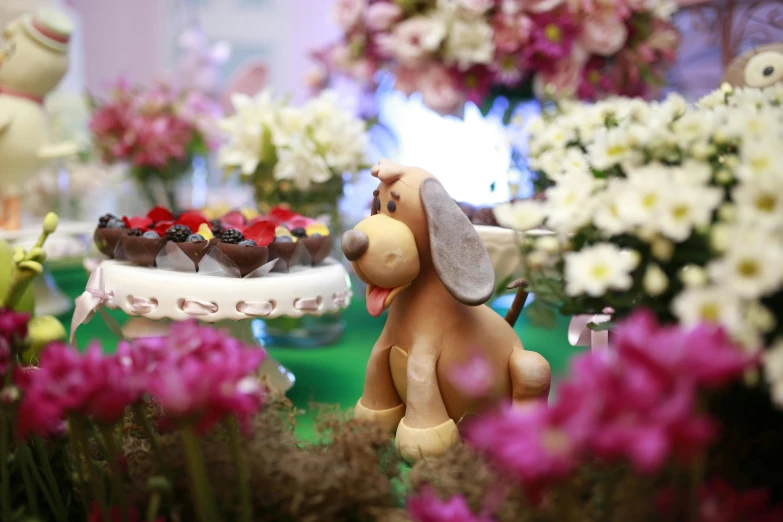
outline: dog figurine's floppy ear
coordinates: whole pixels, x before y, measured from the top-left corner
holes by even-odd
[[[440,182],[434,178],[428,178],[423,181],[420,188],[421,199],[427,218],[432,260],[436,271],[443,284],[455,299],[464,304],[475,306],[485,303],[492,295],[495,285],[495,277],[492,262],[477,232],[467,217],[448,194]]]

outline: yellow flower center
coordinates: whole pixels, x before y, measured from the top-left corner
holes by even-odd
[[[605,279],[608,275],[609,269],[604,265],[596,265],[592,268],[591,273],[595,279]]]
[[[777,199],[774,195],[770,194],[764,194],[757,197],[756,202],[756,207],[760,210],[766,212],[770,212],[774,211],[777,203]]]
[[[557,26],[553,24],[548,24],[545,28],[544,32],[547,39],[553,42],[558,43],[562,40],[562,33],[561,29]]]
[[[600,75],[597,70],[596,72],[595,70],[589,73],[588,77],[588,81],[592,84],[597,84],[600,79]]]
[[[678,220],[684,220],[689,214],[689,210],[688,206],[684,205],[677,205],[673,207],[672,212],[673,217]]]
[[[718,305],[714,303],[705,303],[700,306],[699,312],[700,316],[704,321],[714,323],[718,321],[720,314],[720,309]]]
[[[759,171],[763,171],[768,169],[770,162],[768,157],[758,157],[753,159],[750,163],[754,170]]]
[[[614,145],[608,148],[607,153],[610,157],[622,155],[626,150],[625,147],[621,145]]]
[[[559,430],[549,429],[544,432],[541,437],[541,441],[542,445],[547,452],[552,455],[557,455],[564,454],[568,449],[570,445],[570,442],[566,434]]]
[[[737,268],[738,273],[742,276],[746,278],[752,278],[758,276],[760,269],[757,261],[753,259],[743,259],[738,263]]]
[[[643,207],[648,209],[652,207],[657,203],[658,199],[657,194],[651,193],[647,193],[642,199],[642,203]]]

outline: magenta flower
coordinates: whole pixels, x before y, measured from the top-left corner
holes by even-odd
[[[491,365],[483,352],[476,350],[468,359],[460,364],[452,366],[448,371],[448,377],[452,384],[461,392],[467,396],[477,399],[487,397],[492,391],[495,385],[495,381]]]
[[[0,338],[4,338],[12,345],[15,341],[24,340],[27,336],[27,326],[30,320],[30,314],[24,313],[19,313],[6,308],[0,308]]]
[[[447,501],[440,500],[431,488],[424,488],[418,495],[407,499],[406,506],[408,514],[414,522],[491,522],[492,518],[473,514],[463,496],[453,496]]]
[[[175,324],[165,341],[167,357],[161,358],[160,346],[157,342],[146,340],[138,346],[143,353],[136,356],[136,364],[146,364],[150,375],[149,384],[149,393],[160,402],[169,423],[190,422],[201,432],[209,430],[213,425],[229,415],[236,416],[243,424],[262,407],[265,394],[255,374],[267,354],[264,350],[254,347],[249,347],[217,330],[199,325],[193,322]]]
[[[738,491],[721,479],[713,478],[701,486],[699,494],[698,522],[775,522],[783,520],[783,506],[770,506],[769,491],[765,489],[756,489],[744,491]],[[656,507],[662,516],[671,517],[675,506],[675,491],[670,487],[657,494]]]
[[[0,377],[4,376],[8,369],[11,363],[13,353],[9,342],[4,337],[0,337]]]
[[[747,356],[719,329],[704,325],[693,329],[660,326],[650,312],[638,311],[614,330],[612,350],[582,354],[573,360],[570,375],[558,386],[557,401],[548,408],[542,404],[525,411],[502,410],[482,417],[467,428],[467,440],[471,445],[483,451],[501,468],[507,470],[527,485],[540,485],[562,477],[569,472],[587,455],[629,461],[641,472],[658,472],[672,457],[687,462],[703,452],[716,434],[717,425],[713,419],[699,411],[699,392],[736,381],[747,369],[758,365],[757,358]]]
[[[525,48],[526,55],[532,67],[539,71],[551,71],[555,66],[557,62],[567,57],[571,52],[574,43],[580,33],[581,27],[577,21],[564,11],[556,13],[546,12],[537,14],[532,17],[533,25],[529,43]]]

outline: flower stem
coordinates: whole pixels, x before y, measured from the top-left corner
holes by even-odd
[[[26,458],[26,453],[20,447],[17,451],[17,457],[21,457],[19,460],[19,467],[22,477],[28,505],[32,513],[33,518],[38,518],[39,512],[37,493],[30,474],[29,462]]]
[[[156,456],[161,471],[166,477],[172,486],[174,483],[173,476],[166,462],[165,457],[156,434],[149,420],[144,411],[141,402],[133,405],[133,411],[137,421],[141,426]]]
[[[56,512],[58,515],[58,520],[66,518],[66,509],[56,480],[54,474],[48,454],[46,450],[44,441],[39,436],[34,436],[33,440],[33,444],[37,452],[43,466],[44,474],[56,505],[57,507]]]
[[[104,441],[108,465],[113,480],[115,493],[123,522],[127,522],[128,518],[128,508],[119,461],[120,456],[116,444],[114,436],[114,431],[111,426],[101,425],[100,430]]]
[[[10,480],[8,463],[9,455],[9,424],[5,411],[0,411],[0,504],[2,520],[11,520]]]
[[[90,512],[89,506],[87,500],[88,495],[85,490],[86,483],[87,483],[82,472],[81,458],[78,443],[73,433],[73,428],[69,428],[71,432],[68,441],[70,452],[71,465],[79,483],[78,489],[79,497],[83,506],[84,512],[86,514]]]
[[[697,522],[700,518],[700,500],[699,496],[702,483],[704,478],[706,465],[706,456],[705,452],[701,452],[697,457],[690,471],[688,489],[689,494],[688,501],[688,521]]]
[[[216,522],[219,520],[212,490],[207,478],[207,472],[200,442],[198,437],[191,426],[184,426],[180,431],[184,447],[193,488],[193,493],[197,507],[199,519],[203,522]]]
[[[54,501],[52,494],[45,483],[43,478],[38,470],[36,463],[32,454],[30,448],[27,444],[21,444],[19,450],[22,454],[38,487],[58,522],[65,522],[65,518],[58,508],[58,506]]]
[[[108,507],[106,503],[104,487],[96,471],[94,463],[89,453],[88,441],[85,428],[83,424],[84,421],[75,416],[71,416],[70,423],[72,433],[76,440],[88,471],[88,477],[95,499],[99,507],[104,520],[110,520]]]
[[[239,489],[241,512],[239,522],[252,522],[252,506],[250,496],[250,486],[247,466],[242,454],[242,450],[240,442],[240,435],[239,426],[236,417],[231,416],[227,421],[227,427],[236,471],[237,485]]]
[[[154,522],[157,520],[161,502],[161,493],[156,491],[151,495],[147,510],[147,522]]]

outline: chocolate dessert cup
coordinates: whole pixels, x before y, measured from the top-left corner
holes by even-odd
[[[270,256],[270,260],[275,259],[279,259],[274,268],[276,271],[287,272],[291,266],[293,266],[300,262],[302,255],[305,251],[304,245],[293,242],[273,242],[268,245]]]
[[[165,245],[167,241],[166,237],[158,238],[147,238],[139,236],[133,236],[127,235],[122,237],[122,243],[121,247],[124,251],[125,255],[131,263],[137,266],[150,267],[156,266],[156,258]]]
[[[308,237],[299,239],[299,242],[303,243],[307,253],[309,254],[311,264],[314,266],[320,263],[328,256],[331,251],[333,244],[332,235],[326,236]]]
[[[218,243],[218,239],[212,239],[208,241],[207,240],[195,242],[189,242],[175,243],[180,249],[184,253],[189,257],[194,264],[197,271],[199,263],[206,255],[209,251],[211,247]]]
[[[127,228],[96,228],[93,238],[96,246],[100,252],[112,259],[115,257],[115,249],[121,238],[127,234],[128,230]]]
[[[221,252],[239,268],[240,276],[244,277],[266,263],[269,258],[269,249],[265,247],[242,246],[230,243],[218,242],[217,247]]]

